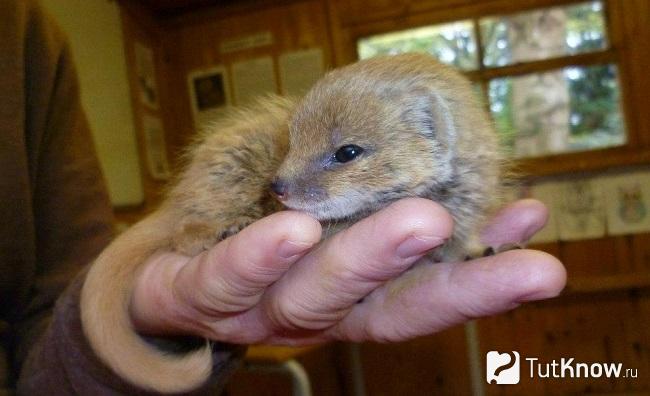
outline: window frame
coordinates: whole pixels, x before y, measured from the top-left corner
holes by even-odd
[[[467,20],[472,20],[477,45],[478,69],[461,72],[471,80],[481,85],[485,103],[489,106],[487,89],[490,79],[517,76],[533,73],[549,71],[571,66],[588,66],[612,64],[617,67],[620,97],[620,107],[626,134],[626,143],[620,146],[546,155],[537,157],[517,159],[516,166],[524,174],[532,178],[558,175],[579,171],[591,172],[604,170],[611,167],[639,165],[650,162],[650,148],[644,146],[632,116],[628,62],[621,54],[623,45],[624,27],[620,25],[621,18],[612,17],[620,12],[615,0],[602,0],[608,44],[607,48],[586,53],[571,54],[545,59],[520,62],[502,66],[484,66],[483,61],[483,47],[481,43],[480,18],[494,16],[505,16],[538,9],[583,3],[587,0],[532,0],[516,2],[481,0],[466,5],[440,6],[431,10],[411,14],[407,12],[391,18],[349,26],[347,35],[350,39],[348,48],[343,51],[349,63],[358,59],[357,44],[359,40],[370,36],[421,27]]]

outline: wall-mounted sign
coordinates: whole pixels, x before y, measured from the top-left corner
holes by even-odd
[[[311,87],[325,72],[323,53],[320,48],[314,48],[305,50],[286,53],[282,54],[279,58],[279,65],[282,89],[284,95],[300,96],[307,92]]]
[[[559,224],[559,234],[561,240],[577,240],[603,237],[606,233],[606,221],[604,200],[600,185],[592,180],[578,180],[561,184],[559,199],[557,202],[557,217]]]
[[[273,36],[271,32],[267,31],[240,37],[224,40],[220,43],[219,48],[221,53],[229,53],[247,49],[268,46],[273,44]]]
[[[236,105],[244,105],[250,102],[257,97],[272,93],[277,93],[277,85],[275,76],[274,63],[272,57],[260,57],[238,62],[232,64],[232,74],[235,102]]]
[[[608,177],[604,177],[598,181],[603,185],[603,190],[608,191],[605,195],[608,227],[608,233],[612,235],[617,235],[644,232],[650,231],[650,173],[646,172],[636,172],[634,173]]]
[[[159,107],[158,98],[158,93],[155,75],[155,71],[154,54],[152,49],[139,42],[134,42],[135,61],[135,65],[139,95],[141,102],[148,107],[156,111]]]
[[[200,129],[207,122],[223,113],[232,103],[230,96],[230,89],[226,69],[222,66],[218,66],[209,69],[199,70],[191,72],[188,77],[188,82],[190,95],[193,111],[195,127]]]
[[[143,127],[144,142],[146,153],[147,162],[150,174],[155,180],[165,180],[169,178],[170,174],[170,170],[166,150],[166,145],[163,125],[160,118],[145,114],[142,119]]]

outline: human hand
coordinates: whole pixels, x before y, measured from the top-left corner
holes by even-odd
[[[320,239],[321,229],[317,221],[299,212],[283,211],[262,219],[196,257],[190,258],[173,253],[161,253],[149,259],[139,276],[134,290],[131,309],[133,321],[139,331],[152,335],[193,334],[220,341],[245,344],[262,343],[300,345],[336,339],[354,341],[400,341],[436,332],[471,319],[495,314],[515,308],[521,303],[555,296],[563,289],[566,279],[564,267],[552,256],[534,250],[515,250],[460,263],[429,263],[421,257],[450,237],[453,225],[451,217],[441,206],[429,200],[409,198],[397,202],[335,235],[313,249]],[[543,226],[547,213],[542,204],[532,200],[523,200],[510,205],[495,217],[483,234],[483,243],[496,247],[510,243],[524,242]]]

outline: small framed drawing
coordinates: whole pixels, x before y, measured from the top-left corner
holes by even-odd
[[[140,101],[151,109],[158,110],[159,106],[158,99],[158,91],[156,82],[155,69],[154,54],[153,50],[142,43],[136,41],[134,45],[135,56],[136,72],[138,83]]]
[[[147,162],[150,174],[153,179],[161,181],[168,180],[170,176],[170,170],[166,148],[164,127],[161,119],[144,113],[142,120],[144,140]]]
[[[207,122],[223,113],[232,103],[230,95],[230,86],[226,69],[223,65],[207,69],[192,71],[188,76],[188,83],[194,118],[195,127],[200,128]]]

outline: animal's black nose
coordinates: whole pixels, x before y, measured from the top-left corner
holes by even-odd
[[[279,199],[285,198],[285,197],[287,193],[287,184],[284,180],[276,178],[271,184],[271,189],[276,195]]]

